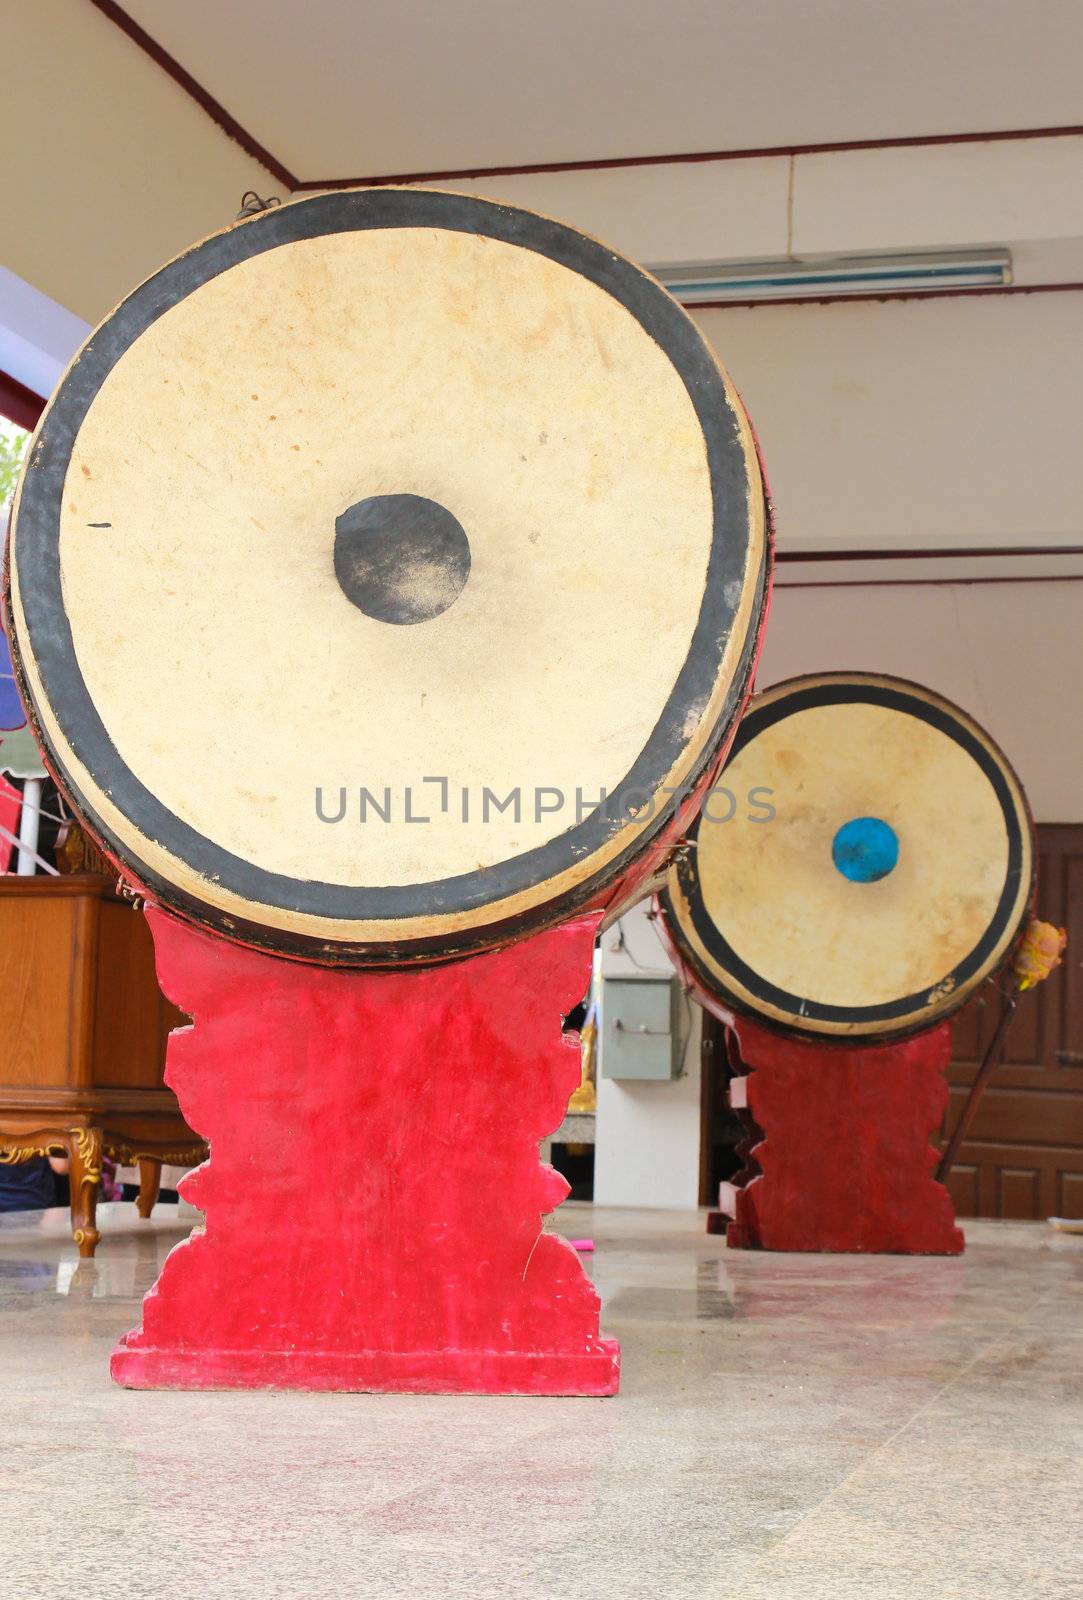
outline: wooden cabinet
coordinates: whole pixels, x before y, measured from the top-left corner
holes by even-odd
[[[147,1217],[156,1199],[162,1161],[190,1164],[204,1157],[205,1145],[184,1122],[174,1093],[164,1085],[165,1046],[169,1031],[187,1020],[162,995],[155,976],[153,946],[144,917],[116,895],[112,879],[91,875],[53,877],[0,876],[0,1161],[8,1163],[49,1152],[69,1154],[73,1235],[83,1256],[93,1255],[99,1236],[94,1219],[103,1154],[140,1167],[140,1212]]]

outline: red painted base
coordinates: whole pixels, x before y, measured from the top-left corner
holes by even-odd
[[[0,772],[0,830],[0,873],[8,873],[15,844],[15,839],[19,824],[22,799],[21,792]]]
[[[732,1080],[730,1099],[746,1121],[745,1168],[722,1200],[733,1219],[726,1230],[729,1246],[786,1251],[960,1254],[965,1246],[946,1190],[931,1174],[938,1157],[929,1140],[942,1119],[949,1094],[944,1073],[951,1052],[948,1024],[902,1042],[870,1047],[830,1047],[784,1038],[741,1018],[733,1024],[746,1074]]]
[[[598,1334],[599,1301],[570,1242],[542,1231],[541,1218],[567,1197],[568,1185],[538,1158],[538,1142],[557,1127],[580,1077],[579,1052],[559,1035],[560,1019],[587,991],[597,917],[584,918],[501,951],[433,969],[374,973],[323,969],[236,947],[148,907],[162,990],[195,1021],[170,1037],[167,1076],[191,1125],[211,1141],[211,1160],[183,1181],[182,1193],[207,1214],[205,1228],[174,1249],[144,1303],[143,1326],[123,1339],[112,1356],[112,1376],[127,1387],[329,1389],[422,1392],[608,1395],[619,1386],[619,1347]]]

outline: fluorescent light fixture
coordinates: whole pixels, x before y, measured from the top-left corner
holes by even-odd
[[[756,301],[800,297],[833,298],[841,296],[931,292],[1004,286],[1012,282],[1011,255],[1005,248],[954,253],[872,255],[793,260],[782,259],[739,263],[694,263],[657,266],[649,269],[681,304],[692,305],[705,302]]]

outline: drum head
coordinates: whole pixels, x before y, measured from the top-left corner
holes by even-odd
[[[791,679],[754,698],[741,724],[717,792],[711,794],[659,899],[668,937],[706,998],[788,1032],[822,1038],[890,1039],[931,1026],[958,1008],[1008,957],[1029,908],[1035,868],[1032,829],[1020,782],[995,744],[965,712],[917,684],[870,674],[837,674]]]
[[[651,278],[598,243],[534,214],[455,194],[384,188],[313,197],[255,217],[199,245],[144,284],[93,335],[56,392],[30,451],[11,532],[9,608],[20,670],[37,728],[71,801],[134,880],[174,909],[236,937],[313,959],[376,962],[445,957],[542,926],[612,891],[674,816],[674,791],[687,790],[717,759],[745,691],[766,581],[764,493],[747,418],[695,325]]]

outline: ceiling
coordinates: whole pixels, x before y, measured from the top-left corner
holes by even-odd
[[[126,0],[125,11],[281,164],[304,183],[689,152],[742,149],[1061,126],[1083,121],[1078,62],[1083,58],[1083,5],[1071,0],[753,0],[463,0]]]

